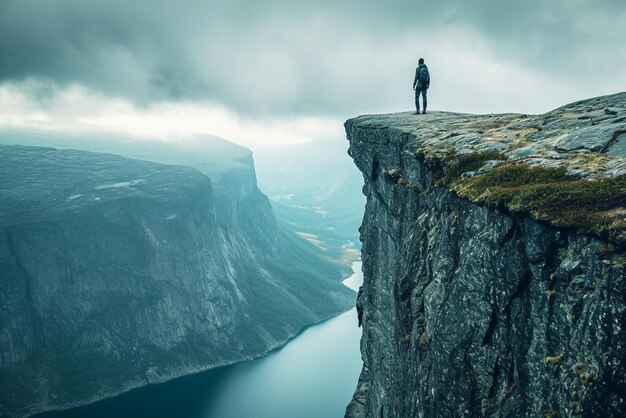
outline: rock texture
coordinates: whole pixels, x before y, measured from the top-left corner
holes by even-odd
[[[222,158],[221,178],[216,188],[207,176],[192,168],[130,159],[114,155],[39,147],[0,146],[0,387],[0,415],[21,416],[44,410],[81,404],[141,385],[258,356],[280,345],[306,325],[330,317],[354,305],[354,293],[341,285],[341,273],[337,266],[319,257],[308,244],[279,229],[266,197],[258,191],[249,150],[229,172],[227,159]]]
[[[352,157],[364,176],[367,204],[361,232],[364,279],[357,304],[363,334],[361,345],[364,367],[353,399],[347,409],[346,417],[502,417],[625,416],[625,286],[626,272],[623,227],[626,216],[626,150],[626,92],[571,104],[544,115],[469,115],[433,112],[429,115],[397,114],[359,117],[345,122]],[[528,201],[515,200],[520,195],[528,197]],[[561,194],[555,203],[550,194]]]

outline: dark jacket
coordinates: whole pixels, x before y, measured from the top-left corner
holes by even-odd
[[[422,86],[422,82],[421,82],[419,77],[420,71],[422,68],[426,68],[428,67],[424,64],[418,64],[420,65],[416,68],[415,79],[414,77],[413,87],[416,88],[427,89],[429,88],[430,80],[429,81],[425,86]]]

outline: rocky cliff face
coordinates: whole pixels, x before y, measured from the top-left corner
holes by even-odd
[[[468,115],[433,112],[429,115],[398,114],[360,117],[346,122],[351,155],[364,176],[367,204],[362,229],[364,283],[359,293],[357,305],[363,330],[361,348],[364,366],[354,398],[347,410],[347,417],[410,417],[625,416],[625,335],[626,125],[626,93],[570,104],[545,115]]]
[[[320,258],[304,243],[278,228],[266,197],[257,190],[250,152],[231,172],[224,166],[216,187],[207,176],[192,168],[129,159],[114,155],[38,147],[0,146],[0,289],[0,415],[21,416],[43,410],[80,404],[137,386],[257,356],[281,344],[304,326],[339,313],[354,304],[353,293],[342,285],[338,267]]]

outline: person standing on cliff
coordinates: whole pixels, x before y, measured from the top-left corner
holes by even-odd
[[[422,114],[426,114],[427,102],[427,90],[430,84],[430,77],[428,69],[424,62],[424,58],[420,58],[417,66],[413,84],[413,88],[415,91],[415,100],[416,112],[413,114],[420,114],[420,106],[419,99],[421,93],[423,102],[423,110]]]

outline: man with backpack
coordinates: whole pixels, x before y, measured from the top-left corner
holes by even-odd
[[[421,93],[423,102],[423,110],[422,114],[426,114],[427,102],[427,90],[429,87],[430,81],[430,77],[429,72],[427,67],[424,63],[424,59],[420,58],[418,62],[418,67],[417,67],[413,84],[413,88],[415,91],[415,100],[416,112],[413,114],[420,114],[420,110],[419,97]]]

